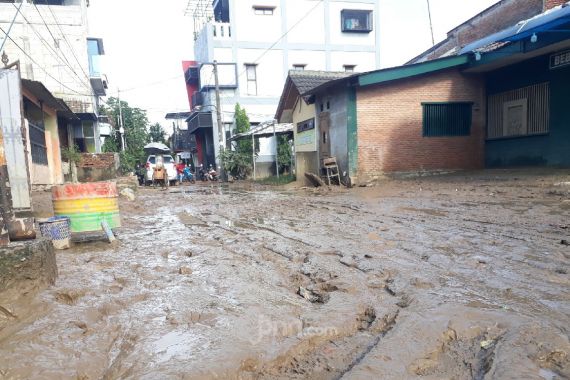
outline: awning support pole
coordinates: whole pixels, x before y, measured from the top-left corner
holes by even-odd
[[[256,166],[255,147],[255,136],[252,132],[252,152],[253,168],[253,172],[254,182],[256,179]]]
[[[279,181],[279,173],[278,154],[278,139],[277,141],[275,126],[276,122],[274,119],[273,124],[273,134],[275,142],[275,158],[276,168],[277,178]]]

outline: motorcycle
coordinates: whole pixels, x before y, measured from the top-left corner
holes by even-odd
[[[181,183],[185,180],[189,181],[187,182],[195,183],[195,180],[194,175],[189,167],[185,167],[187,168],[184,168]]]
[[[210,181],[218,181],[218,174],[216,170],[214,169],[212,165],[210,165],[207,176]]]
[[[198,175],[200,180],[206,182],[204,181],[208,181],[208,173],[204,169],[203,165],[200,165],[200,170],[199,168]]]

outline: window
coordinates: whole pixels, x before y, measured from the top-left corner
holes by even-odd
[[[312,119],[306,120],[299,123],[297,123],[297,133],[301,133],[306,131],[311,130],[315,128],[314,118]]]
[[[305,70],[306,64],[293,64],[293,70],[298,70],[302,71]]]
[[[470,136],[472,120],[472,109],[473,103],[467,102],[456,102],[452,103],[422,103],[423,109],[423,137]]]
[[[32,162],[36,164],[43,165],[48,165],[47,155],[47,151],[44,126],[40,123],[34,123],[29,119],[29,131],[31,150]]]
[[[252,64],[245,64],[246,68],[247,86],[247,95],[257,95],[257,83],[256,66],[258,65]]]
[[[82,123],[83,135],[85,147],[86,152],[91,153],[96,153],[95,138],[95,132],[93,122],[89,121],[83,121]]]
[[[273,15],[274,13],[274,7],[264,6],[255,6],[253,7],[255,15]]]
[[[347,32],[368,33],[372,31],[372,11],[368,10],[345,10],[347,9],[341,11],[341,26],[342,32]]]
[[[549,83],[538,84],[488,96],[488,123],[487,138],[492,139],[498,138],[513,137],[544,134],[549,132],[550,92]]]
[[[347,72],[354,72],[355,70],[356,65],[344,65],[343,68],[344,66],[344,71]]]

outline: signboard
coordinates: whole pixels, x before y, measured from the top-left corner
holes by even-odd
[[[219,87],[223,89],[226,88],[237,88],[237,67],[235,63],[217,63]],[[203,63],[200,68],[200,90],[207,88],[215,88],[215,80],[213,68],[213,63]]]
[[[570,49],[565,51],[553,54],[550,57],[550,70],[555,69],[563,67],[570,65]]]
[[[316,139],[315,118],[307,120],[301,122],[296,124],[295,143],[295,152],[314,152],[317,150],[316,145]]]

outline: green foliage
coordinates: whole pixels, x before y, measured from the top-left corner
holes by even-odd
[[[252,157],[234,150],[224,149],[220,153],[221,163],[223,168],[225,172],[229,173],[235,178],[244,179],[251,174],[252,170]]]
[[[225,149],[220,153],[220,156],[223,169],[234,177],[240,179],[244,179],[252,173],[253,164],[252,160],[253,148],[253,142],[249,139],[244,139],[236,142],[233,150]],[[238,104],[235,105],[235,125],[234,134],[243,133],[250,130],[250,123],[246,111]]]
[[[277,151],[279,168],[281,173],[290,172],[292,155],[290,141],[288,135],[280,135],[276,137],[278,142]]]
[[[158,142],[166,144],[167,143],[166,138],[166,133],[162,127],[159,123],[154,123],[156,124],[151,125],[149,131],[149,136],[152,142]]]
[[[146,155],[143,149],[146,144],[150,142],[149,127],[149,122],[145,110],[134,107],[130,107],[126,101],[121,101],[122,112],[123,116],[123,124],[125,131],[125,140],[126,148],[124,152],[121,152],[121,139],[117,129],[110,137],[106,138],[103,148],[103,152],[120,152],[121,168],[121,172],[126,172],[133,171],[137,162],[146,162]],[[108,116],[112,121],[119,121],[119,102],[117,98],[112,97],[107,100],[106,105],[101,107],[100,113]]]
[[[62,149],[61,154],[64,161],[71,163],[78,163],[81,159],[81,153],[79,147],[74,144],[70,146]]]

